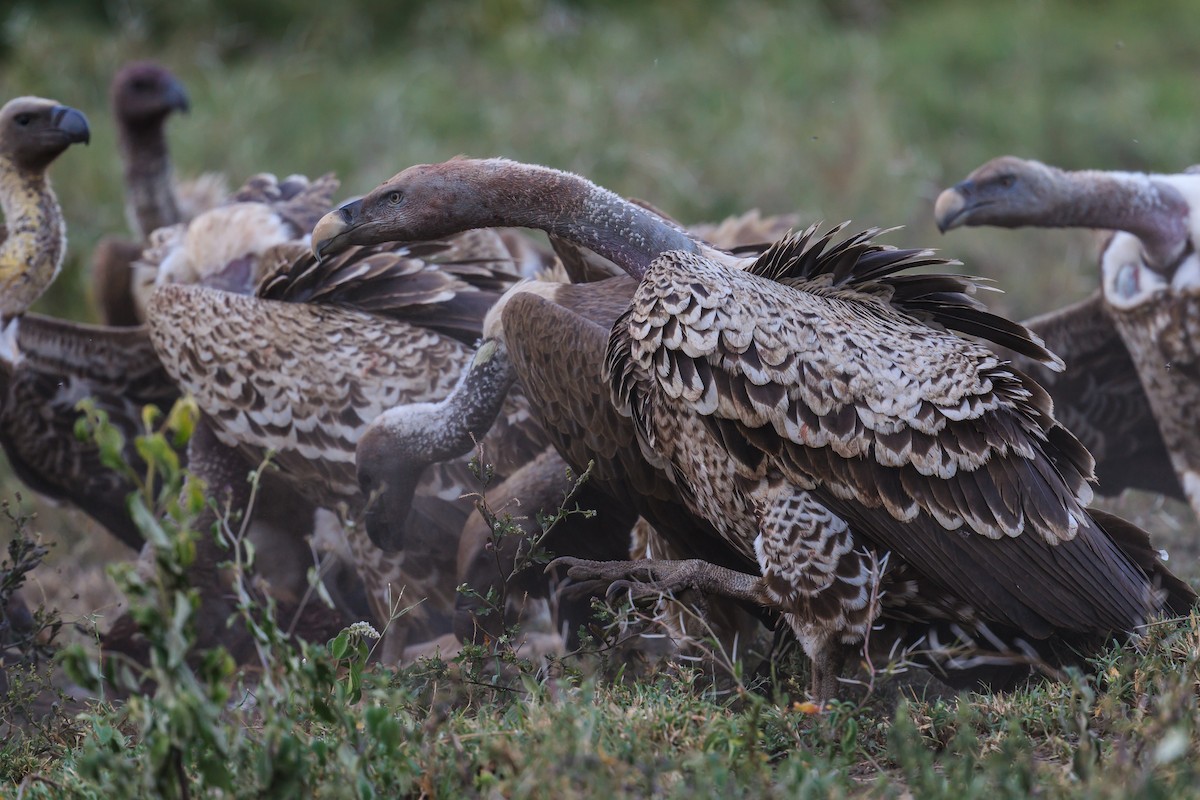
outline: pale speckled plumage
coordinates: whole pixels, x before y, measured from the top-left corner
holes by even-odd
[[[384,410],[402,403],[437,399],[449,392],[472,353],[465,345],[425,330],[351,309],[266,300],[194,286],[166,285],[156,290],[149,307],[153,341],[182,388],[201,399],[201,408],[218,423],[214,431],[223,442],[259,458],[268,450],[275,452],[275,462],[301,485],[311,482],[327,503],[359,495],[354,470],[354,449],[358,431]]]
[[[940,226],[980,225],[1102,228],[1112,230],[1099,256],[1103,315],[1118,333],[1146,396],[1126,401],[1140,413],[1120,420],[1118,431],[1135,430],[1144,440],[1140,486],[1151,477],[1151,488],[1183,494],[1196,512],[1200,514],[1200,494],[1194,478],[1200,471],[1200,416],[1200,324],[1195,323],[1200,309],[1200,259],[1195,252],[1200,223],[1191,210],[1200,202],[1200,175],[1190,172],[1173,175],[1099,171],[1066,171],[1034,161],[1005,157],[988,162],[938,199]],[[1162,475],[1159,446],[1165,447],[1177,480]],[[1122,380],[1124,361],[1114,367],[1119,370],[1109,381]],[[1082,405],[1088,401],[1064,397],[1064,402]],[[1160,437],[1146,430],[1156,424]],[[1146,419],[1147,403],[1153,419]]]
[[[651,263],[625,316],[615,325],[607,359],[618,404],[632,415],[645,449],[669,466],[699,515],[714,521],[731,519],[731,495],[745,494],[759,510],[757,554],[764,577],[797,574],[796,564],[845,577],[838,605],[823,600],[819,584],[792,583],[796,593],[782,610],[819,665],[831,641],[858,641],[878,608],[867,609],[859,582],[874,576],[855,540],[896,552],[935,581],[945,583],[986,619],[1047,637],[1046,620],[1069,618],[1074,631],[1131,630],[1160,605],[1139,567],[1131,564],[1085,511],[1092,459],[1054,422],[1042,389],[1011,371],[988,349],[906,315],[894,296],[852,284],[838,287],[834,271],[773,280],[684,253],[669,253]],[[976,543],[970,563],[946,551],[974,540],[1011,541],[1044,571],[1037,580],[1059,583],[1053,597],[1024,599],[1025,609],[1005,606],[980,587],[1012,581],[976,561],[991,549]],[[1088,541],[1074,548],[1076,556],[1100,548],[1104,555],[1078,573],[1063,575],[1052,552],[1066,549],[1085,530]],[[796,500],[837,510],[831,518],[790,514]],[[831,551],[827,544],[849,521],[855,534]],[[802,254],[812,231],[777,246]],[[722,481],[723,457],[736,464],[736,478]],[[791,518],[796,527],[785,537],[779,525],[763,527],[782,518]],[[797,549],[764,547],[784,539]],[[1103,623],[1095,597],[1106,597]],[[871,260],[870,251],[856,254],[863,263]],[[939,323],[955,324],[954,312]]]
[[[923,478],[949,480],[961,472],[974,472],[997,454],[1034,458],[1036,442],[1020,438],[984,443],[964,425],[1032,396],[989,349],[897,315],[882,300],[858,292],[815,284],[795,289],[744,272],[726,271],[697,256],[681,256],[644,278],[627,320],[631,361],[641,381],[652,381],[663,396],[661,408],[675,401],[686,413],[734,420],[750,428],[772,427],[777,435],[809,449],[827,448],[841,459],[872,457],[883,467],[910,467]],[[1019,535],[1024,529],[1024,512],[931,503],[923,508],[917,496],[879,498],[898,519],[909,521],[923,509],[951,531],[968,521],[970,529],[992,538]],[[805,490],[825,481],[842,499],[867,500],[855,486],[832,477],[797,471],[791,476]],[[1073,538],[1076,523],[1071,514],[1063,514],[1059,526],[1037,532],[1051,542]],[[677,436],[661,440],[647,427],[648,446],[673,462],[669,449],[684,440]],[[1091,490],[1080,481],[1076,503],[1087,504]],[[743,472],[742,479],[760,480],[761,472]],[[1036,417],[1035,407],[1022,412]]]
[[[54,280],[60,270],[66,247],[66,223],[45,171],[52,161],[72,143],[86,140],[88,135],[86,119],[77,111],[61,106],[56,101],[35,97],[21,97],[8,101],[0,110],[0,206],[6,223],[0,234],[0,326],[27,310]]]

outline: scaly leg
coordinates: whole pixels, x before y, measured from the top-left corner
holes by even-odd
[[[759,576],[740,572],[698,559],[677,560],[591,561],[567,556],[556,559],[546,566],[547,572],[564,567],[569,578],[580,582],[608,584],[608,597],[627,590],[634,600],[658,597],[665,594],[689,589],[762,605],[770,603]]]

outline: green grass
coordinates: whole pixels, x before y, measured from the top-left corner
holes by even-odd
[[[126,58],[158,57],[184,78],[192,97],[192,115],[172,120],[169,134],[180,176],[219,169],[235,183],[257,171],[340,174],[345,195],[361,193],[408,165],[464,154],[511,156],[581,172],[621,193],[644,198],[687,223],[754,208],[867,225],[904,225],[892,243],[939,246],[1007,289],[998,306],[1022,317],[1078,299],[1098,284],[1089,238],[1076,233],[970,230],[940,238],[930,222],[936,192],[990,157],[1010,152],[1065,166],[1176,171],[1200,159],[1194,81],[1200,70],[1200,19],[1189,0],[1142,4],[1032,0],[975,5],[954,0],[615,4],[510,0],[486,4],[402,2],[372,12],[366,2],[192,0],[170,5],[132,1],[15,0],[0,8],[0,97],[42,94],[84,109],[93,124],[93,144],[68,152],[52,170],[72,236],[67,270],[38,309],[88,319],[85,264],[98,237],[125,229],[113,130],[106,111],[106,81]],[[239,705],[218,710],[240,796],[259,796],[290,774],[317,795],[538,796],[955,797],[1198,796],[1200,620],[1157,630],[1142,647],[1112,652],[1092,679],[1005,694],[896,701],[896,692],[817,716],[794,709],[786,692],[713,697],[684,675],[624,682],[570,675],[552,682],[522,673],[499,688],[481,687],[470,662],[364,674],[363,701],[332,722],[316,711],[338,681],[302,671],[275,675],[298,694],[271,719]],[[50,744],[0,752],[1,797],[24,779],[26,796],[129,796],[140,788],[111,781],[149,756],[125,710],[100,706],[82,721],[63,718]],[[1170,547],[1179,574],[1200,579],[1200,541],[1190,511],[1129,496],[1115,505]],[[40,508],[38,527],[62,545],[51,559],[96,573],[105,551],[80,519]],[[44,582],[49,603],[80,591],[79,573]],[[346,664],[314,650],[307,664],[346,670]]]

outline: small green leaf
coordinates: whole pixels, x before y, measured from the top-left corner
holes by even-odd
[[[344,659],[349,647],[349,632],[345,629],[330,641],[328,646],[330,654],[334,659],[339,660]]]

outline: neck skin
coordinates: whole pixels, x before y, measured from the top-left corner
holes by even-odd
[[[26,310],[53,280],[61,265],[66,243],[66,231],[61,211],[46,174],[30,172],[17,167],[7,156],[0,156],[0,208],[4,213],[7,235],[0,244],[0,320],[5,320]]]
[[[120,153],[123,161],[126,192],[126,213],[129,224],[139,239],[145,241],[154,229],[182,222],[175,195],[172,178],[172,172],[162,119],[148,124],[138,125],[123,123],[119,126]]]
[[[368,534],[376,545],[386,550],[402,549],[415,490],[426,467],[464,455],[485,436],[501,410],[505,397],[516,379],[503,342],[489,339],[482,344],[452,393],[438,403],[421,403],[398,407],[382,413],[359,439],[356,457],[361,482],[365,468],[376,477],[366,492],[374,491],[380,479],[386,487],[369,509],[366,519]]]
[[[1151,268],[1165,270],[1174,265],[1185,251],[1189,236],[1188,228],[1189,206],[1180,193],[1173,187],[1142,174],[1096,171],[1065,171],[1047,167],[1054,175],[1053,185],[1060,189],[1049,201],[1049,207],[1035,219],[1022,221],[1054,227],[1082,227],[1125,231],[1134,235],[1142,242]]]
[[[699,243],[662,219],[579,176],[542,167],[505,162],[483,162],[466,182],[468,216],[480,216],[469,227],[525,227],[539,229],[589,249],[619,265],[632,276],[640,279],[652,261],[667,251],[702,252]]]

